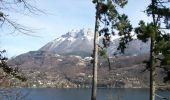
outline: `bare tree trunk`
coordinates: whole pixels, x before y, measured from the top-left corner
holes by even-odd
[[[97,0],[96,14],[95,26],[94,39],[94,50],[93,53],[94,57],[93,61],[94,59],[93,64],[93,74],[92,85],[92,89],[91,100],[96,100],[97,90],[97,77],[98,63],[98,43],[99,29],[99,9],[98,11],[99,5]]]
[[[152,12],[152,16],[154,25],[154,34],[153,32],[151,38],[150,53],[150,100],[155,100],[155,96],[156,86],[156,81],[155,83],[156,79],[155,81],[156,74],[155,61],[154,62],[155,58],[154,48],[155,46],[155,40],[156,28],[155,30],[156,26],[155,16]],[[156,0],[151,0],[152,5],[154,8],[156,1]]]
[[[156,87],[155,77],[156,71],[155,73],[156,69],[155,66],[154,62],[155,64],[154,60],[155,58],[153,50],[154,48],[153,49],[154,45],[154,41],[151,37],[151,45],[150,50],[151,48],[150,53],[150,63],[151,61],[150,68],[150,100],[155,100],[155,93],[156,89],[155,91]]]
[[[110,60],[108,55],[107,59],[109,68],[109,71],[111,71],[111,65]]]

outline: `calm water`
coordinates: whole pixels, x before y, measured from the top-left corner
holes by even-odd
[[[46,88],[42,89],[21,89],[22,93],[29,93],[29,94],[26,99],[27,100],[90,100],[91,90],[92,89],[59,89],[49,88]],[[149,100],[149,90],[147,89],[98,89],[97,94],[97,100]],[[170,91],[163,91],[165,92],[158,91],[157,94],[170,98]],[[157,98],[156,100],[162,100],[158,98]]]

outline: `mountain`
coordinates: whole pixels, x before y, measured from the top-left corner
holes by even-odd
[[[94,36],[93,30],[89,29],[82,29],[80,30],[73,30],[52,41],[46,44],[46,45],[39,49],[39,51],[44,51],[51,52],[62,55],[78,55],[84,57],[90,56],[92,54],[93,46],[93,34]],[[124,55],[135,55],[147,53],[149,52],[149,42],[145,43],[142,42],[142,41],[134,39],[133,41],[129,43],[126,50]],[[119,38],[115,38],[114,36],[111,36],[111,40],[110,47],[107,49],[110,56],[111,56],[115,53],[120,51],[117,50],[117,48],[119,44]],[[102,37],[100,37],[100,43],[99,43],[101,46],[102,42],[101,44]]]
[[[41,47],[39,51],[46,51],[56,53],[62,55],[75,55],[86,56],[90,56],[92,52],[93,44],[93,34],[92,30],[88,29],[88,30],[83,29],[81,30],[73,30],[52,41],[48,43],[44,46],[42,48]]]
[[[12,66],[18,66],[20,70],[22,70],[28,81],[24,82],[15,81],[13,77],[10,81],[9,80],[11,86],[33,87],[41,87],[39,88],[46,87],[69,88],[77,88],[81,87],[85,88],[89,88],[91,87],[92,77],[92,68],[93,70],[92,64],[88,58],[87,57],[83,59],[79,56],[70,55],[64,56],[58,55],[50,52],[38,51],[32,51],[27,53],[20,55],[15,58],[8,61],[8,64]],[[141,62],[149,58],[147,54],[142,54],[144,55],[132,56],[121,56],[113,58],[110,58],[110,60],[111,70],[109,70],[108,64],[106,59],[99,59],[98,78],[98,87],[125,88],[148,88],[149,84],[149,71],[143,71],[145,70],[145,66],[146,65]],[[164,74],[162,69],[157,69],[157,76],[157,81],[158,85],[163,85],[162,78]]]
[[[52,41],[48,43],[37,51],[31,51],[27,53],[18,56],[8,61],[9,66],[19,67],[29,81],[22,83],[14,80],[10,80],[10,85],[16,86],[33,87],[57,87],[62,88],[62,87],[66,88],[70,87],[71,88],[85,87],[89,88],[91,87],[92,73],[92,69],[93,69],[90,56],[92,54],[93,46],[93,34],[92,30],[88,29],[88,30],[83,29],[81,30],[73,30]],[[110,59],[111,70],[109,70],[108,65],[107,59],[102,59],[104,58],[99,57],[98,80],[98,87],[111,87],[132,88],[136,87],[141,88],[141,87],[145,88],[149,86],[149,71],[142,72],[145,70],[145,66],[142,62],[149,59],[148,53],[149,51],[149,42],[143,43],[140,41],[135,39],[128,44],[128,48],[125,50],[125,54],[121,56],[112,57],[108,58]],[[113,56],[114,52],[120,52],[116,50],[119,43],[119,38],[115,37],[111,37],[111,46],[107,49],[110,56]],[[159,75],[158,79],[159,85],[163,84],[161,79],[164,75],[163,70],[159,69],[157,73]],[[99,43],[101,46],[101,37]]]

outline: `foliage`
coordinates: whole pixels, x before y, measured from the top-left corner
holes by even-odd
[[[29,29],[29,28],[17,23],[17,22],[14,21],[10,19],[11,15],[10,16],[10,12],[13,12],[22,14],[26,14],[30,13],[32,14],[36,14],[36,12],[38,12],[45,13],[34,6],[33,5],[30,0],[0,0],[0,28],[3,29],[3,25],[4,26],[6,25],[11,31],[12,29],[12,33],[15,33],[16,32],[28,35],[31,35],[28,33],[33,33],[32,29]],[[25,79],[27,78],[23,77],[22,73],[20,73],[18,68],[13,68],[7,65],[7,63],[6,63],[8,59],[2,55],[4,54],[2,53],[5,53],[5,50],[1,51],[0,52],[0,68],[2,68],[5,73],[6,71],[6,73],[11,75],[23,81],[27,80]]]
[[[32,1],[27,0],[1,0],[0,3],[0,27],[2,30],[4,25],[5,27],[5,25],[9,27],[11,31],[12,30],[13,30],[12,33],[15,33],[16,32],[28,35],[31,35],[27,33],[33,33],[33,31],[27,27],[24,26],[19,24],[16,22],[10,19],[11,15],[10,16],[10,12],[13,12],[22,14],[26,14],[31,13],[36,14],[36,12],[38,12],[45,13],[34,6],[33,7],[32,3],[29,3]],[[2,68],[5,73],[6,71],[6,73],[15,77],[23,81],[27,80],[25,79],[27,78],[23,77],[22,73],[20,73],[18,68],[13,68],[7,65],[7,61],[8,59],[2,55],[5,53],[5,50],[1,51],[0,52],[0,68]]]
[[[146,11],[149,17],[152,13],[153,14],[157,16],[157,19],[155,21],[158,26],[161,27],[163,23],[165,26],[165,28],[169,29],[170,27],[170,9],[165,5],[169,3],[170,3],[170,1],[168,0],[169,1],[163,0],[155,0],[155,5],[150,4],[147,9]],[[162,24],[161,20],[164,21]]]
[[[22,81],[26,81],[26,79],[19,70],[18,67],[14,68],[11,67],[6,64],[8,63],[6,63],[8,59],[7,58],[3,56],[3,53],[7,52],[4,50],[2,51],[0,51],[0,68],[3,69],[4,72],[15,77],[16,78]]]
[[[104,58],[108,58],[107,52],[106,49],[104,49],[100,48],[99,51],[99,55],[103,57]]]
[[[139,24],[139,28],[138,26],[135,30],[136,35],[137,33],[137,38],[143,41],[143,42],[147,42],[149,38],[150,38],[152,34],[150,34],[154,32],[152,32],[153,30],[153,24],[151,23],[152,24],[148,24],[146,25],[144,21],[140,21]]]
[[[125,47],[126,49],[126,44],[128,44],[131,40],[132,42],[132,37],[131,33],[132,29],[133,29],[131,23],[130,25],[130,21],[129,21],[127,16],[125,14],[118,16],[118,22],[114,25],[115,29],[119,30],[118,35],[119,33],[120,38],[120,42],[118,48],[119,51],[120,49],[121,53],[124,53]]]
[[[167,29],[170,29],[170,8],[166,7],[165,4],[170,3],[170,1],[160,0],[153,0],[154,2],[149,5],[146,11],[147,15],[150,16],[152,15],[153,19],[153,22],[149,23],[146,24],[144,21],[140,21],[139,24],[139,25],[136,29],[135,27],[135,32],[137,35],[138,39],[143,40],[141,41],[146,42],[151,39],[152,39],[154,44],[153,46],[153,50],[150,52],[153,52],[155,57],[154,59],[153,59],[155,63],[159,64],[158,66],[165,69],[165,71],[167,74],[168,75],[164,78],[166,82],[169,81],[170,81],[170,74],[169,76],[170,70],[170,33],[167,32]],[[151,61],[144,61],[147,63],[147,66],[151,66],[150,65]],[[146,67],[148,68],[150,67]]]
[[[96,15],[95,26],[94,43],[94,51],[92,56],[94,57],[93,64],[93,76],[92,89],[92,93],[91,100],[96,100],[97,84],[97,75],[98,53],[98,47],[105,48],[107,48],[110,44],[110,35],[115,33],[114,32],[113,29],[118,19],[117,19],[119,15],[118,10],[117,12],[117,7],[121,7],[121,8],[128,2],[125,0],[97,0],[93,0],[93,2],[96,6]],[[99,41],[98,40],[98,35],[102,36],[100,35],[104,34],[103,43],[103,47],[97,45],[100,45],[96,43]],[[99,30],[99,26],[103,26],[99,23],[102,22],[104,27]],[[101,51],[100,53],[101,55],[105,55],[105,52]],[[111,62],[109,60],[109,58],[108,57],[108,62]],[[109,67],[110,65],[110,63],[109,63]]]
[[[100,17],[99,17],[101,24],[100,26],[104,26],[102,27],[101,27],[99,32],[99,36],[104,36],[103,39],[103,47],[106,48],[110,46],[110,39],[111,35],[116,35],[114,30],[118,30],[119,31],[118,34],[121,38],[120,39],[119,47],[117,49],[121,51],[121,53],[124,53],[124,49],[126,48],[126,44],[132,40],[131,32],[132,30],[132,26],[129,21],[127,16],[125,14],[121,14],[118,12],[118,8],[122,8],[126,5],[128,1],[126,0],[100,0],[99,3],[99,13]],[[93,3],[97,4],[97,0],[93,0]]]

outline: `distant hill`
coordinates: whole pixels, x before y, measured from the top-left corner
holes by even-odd
[[[17,86],[36,87],[54,87],[63,88],[61,87],[68,88],[73,88],[84,87],[89,88],[91,87],[92,71],[92,63],[91,65],[90,60],[88,57],[84,58],[84,59],[79,56],[71,55],[63,56],[51,53],[51,52],[36,51],[32,51],[27,53],[16,57],[16,58],[12,59],[7,63],[10,65],[18,65],[19,69],[21,69],[24,73],[28,80],[27,82],[21,83],[16,82],[12,82],[11,85]],[[147,54],[142,54],[144,55],[132,56],[122,56],[115,58],[110,58],[111,66],[111,70],[109,70],[108,64],[106,59],[102,59],[102,58],[99,59],[98,80],[98,87],[127,88],[147,88],[149,85],[149,71],[142,72],[145,70],[145,66],[146,65],[141,62],[149,58]],[[157,69],[158,81],[157,79],[158,85],[162,85],[162,78],[164,75],[163,70],[159,69]]]

